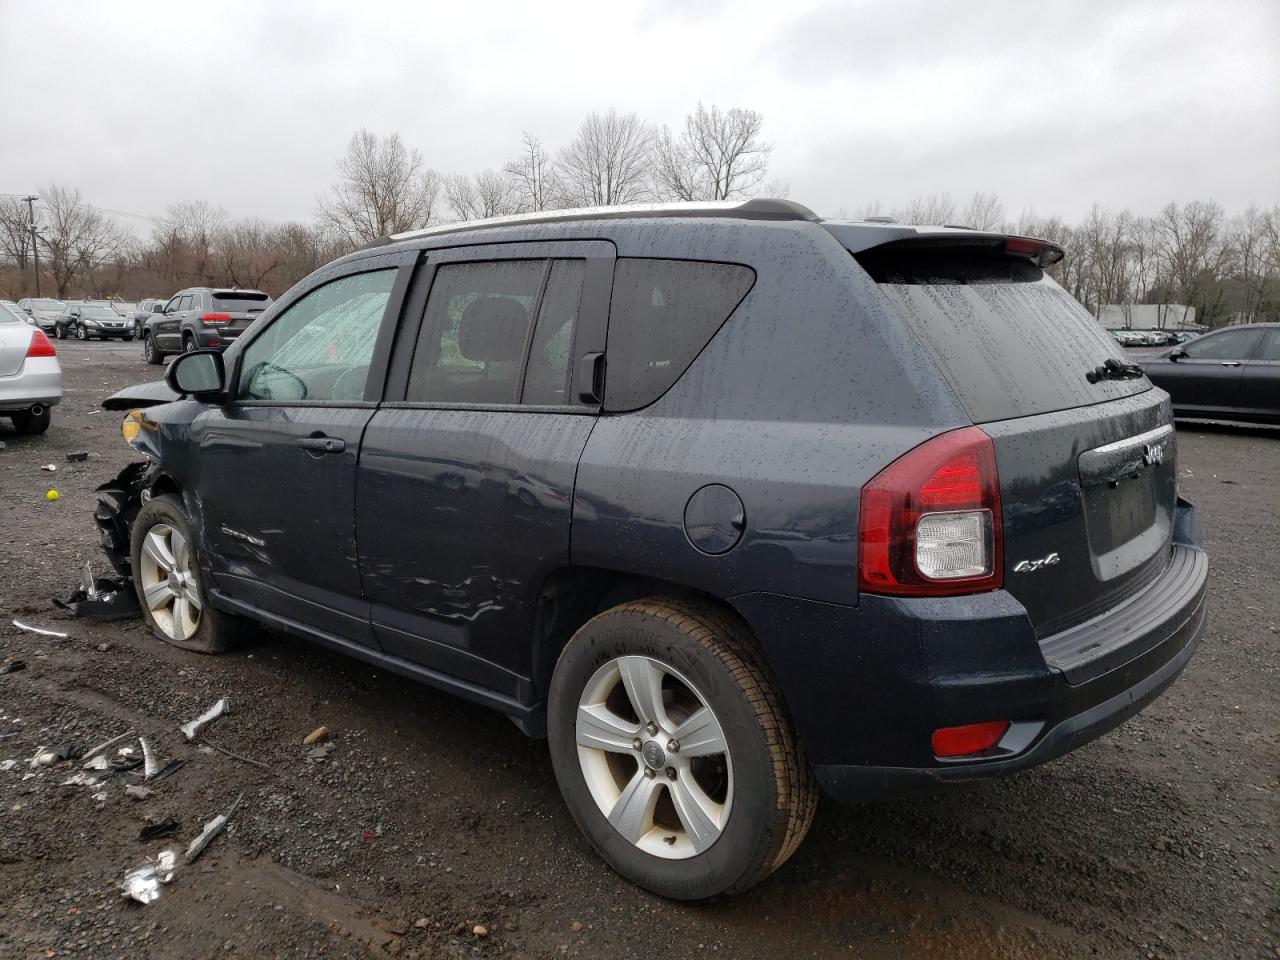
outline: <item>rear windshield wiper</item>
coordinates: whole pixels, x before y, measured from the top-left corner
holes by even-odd
[[[1096,383],[1102,380],[1119,380],[1143,377],[1145,373],[1139,365],[1126,363],[1114,358],[1108,358],[1101,364],[1085,373],[1086,379],[1091,383]]]

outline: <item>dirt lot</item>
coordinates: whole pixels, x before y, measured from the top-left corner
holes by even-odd
[[[504,718],[294,640],[265,634],[247,650],[218,659],[183,653],[155,641],[134,622],[110,625],[62,618],[48,600],[70,592],[83,561],[97,557],[92,489],[133,458],[99,400],[122,385],[156,378],[133,344],[59,343],[68,394],[45,438],[26,439],[0,428],[0,657],[21,657],[28,669],[0,677],[0,768],[0,847],[0,957],[645,957],[902,957],[1280,957],[1277,804],[1280,662],[1280,431],[1198,427],[1179,434],[1183,493],[1198,504],[1213,563],[1210,634],[1180,682],[1143,714],[1088,748],[1033,773],[927,798],[856,808],[825,804],[806,844],[788,866],[747,896],[728,902],[683,907],[660,901],[622,882],[596,860],[562,808],[543,743],[526,739]],[[143,801],[124,796],[125,774],[96,789],[62,784],[74,771],[27,766],[38,746],[70,741],[87,746],[129,729],[150,735],[163,757],[188,761]],[[124,871],[171,844],[184,844],[241,792],[246,796],[227,833],[146,908],[120,898]],[[208,731],[211,742],[269,765],[268,771],[186,743],[176,727],[224,694],[234,708]],[[173,840],[138,841],[148,817],[182,821]],[[301,739],[322,723],[335,733],[328,756],[310,757]],[[66,640],[35,636],[9,625],[12,617],[70,634]],[[88,463],[69,464],[65,453],[90,450]]]

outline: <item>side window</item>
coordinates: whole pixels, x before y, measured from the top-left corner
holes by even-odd
[[[1187,356],[1194,359],[1231,360],[1243,360],[1247,358],[1258,333],[1252,329],[1230,330],[1200,338],[1186,345],[1183,349]]]
[[[517,401],[521,368],[532,315],[545,271],[545,260],[445,264],[437,268],[415,350],[405,399],[416,402],[511,403]]]
[[[1260,361],[1280,362],[1280,329],[1274,329],[1266,332],[1266,337],[1260,354],[1257,359]]]
[[[343,277],[311,291],[282,312],[261,335],[255,338],[243,353],[236,399],[259,400],[353,402],[362,399],[374,347],[397,271],[393,268]]]
[[[574,337],[581,301],[586,271],[585,260],[560,260],[554,261],[542,299],[530,349],[521,402],[527,404],[563,405],[575,402],[571,393],[571,372]]]
[[[743,265],[690,261],[624,258],[616,262],[608,332],[605,408],[609,410],[632,410],[653,402],[672,386],[741,302],[754,282],[754,271]]]

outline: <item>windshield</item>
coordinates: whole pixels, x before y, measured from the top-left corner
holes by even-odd
[[[88,305],[81,308],[81,315],[85,317],[94,318],[113,319],[117,318],[117,314],[111,308],[97,305]]]
[[[32,310],[36,310],[48,312],[53,312],[60,311],[64,306],[62,301],[50,299],[34,299],[27,302]]]
[[[1089,379],[1087,375],[1110,360],[1127,363],[1117,343],[1086,309],[1034,264],[1005,257],[976,255],[960,251],[898,248],[890,244],[860,253],[857,260],[870,272],[893,310],[930,355],[976,424],[1073,408],[1140,393],[1151,387],[1145,377]]]

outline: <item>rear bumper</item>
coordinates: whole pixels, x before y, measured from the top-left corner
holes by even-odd
[[[1186,667],[1205,631],[1207,562],[1198,544],[1192,507],[1180,506],[1172,559],[1165,573],[1135,596],[1090,622],[1064,645],[1062,635],[1038,639],[1021,605],[1003,591],[966,597],[909,600],[864,595],[855,609],[752,594],[734,601],[764,645],[819,783],[835,798],[862,802],[923,791],[950,783],[1001,776],[1053,760],[1114,728],[1158,697]],[[930,738],[937,728],[1005,719],[1013,725],[998,745],[982,755],[955,760],[934,758]]]
[[[224,350],[233,343],[241,331],[222,331],[210,328],[195,328],[193,334],[200,349],[211,349]]]
[[[27,357],[20,372],[12,376],[0,377],[0,412],[23,411],[38,403],[49,407],[60,402],[62,396],[61,371],[57,357]]]

